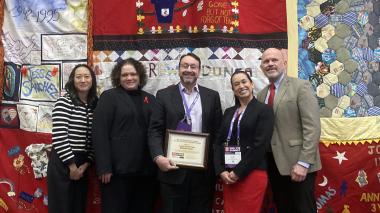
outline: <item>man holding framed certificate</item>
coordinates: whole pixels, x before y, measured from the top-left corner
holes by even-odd
[[[203,87],[197,84],[197,80],[199,76],[201,64],[199,57],[192,53],[188,53],[180,58],[179,69],[180,83],[158,91],[156,96],[157,104],[153,113],[149,129],[149,147],[153,159],[160,169],[158,177],[160,181],[160,185],[163,204],[163,213],[179,213],[188,212],[207,213],[211,212],[213,198],[216,178],[212,161],[213,157],[212,145],[219,127],[222,117],[222,113],[219,95],[216,91]]]

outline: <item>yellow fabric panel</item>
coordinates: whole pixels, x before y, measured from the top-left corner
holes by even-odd
[[[320,141],[326,145],[333,144],[347,144],[370,143],[374,142],[377,143],[380,141],[380,116],[373,116],[371,117],[343,118],[321,118],[321,137]]]
[[[297,0],[287,0],[286,3],[287,15],[287,19],[288,41],[288,63],[287,72],[288,76],[294,77],[298,77],[298,31],[297,10]]]

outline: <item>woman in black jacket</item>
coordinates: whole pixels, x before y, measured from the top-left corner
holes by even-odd
[[[93,127],[93,142],[95,153],[97,173],[101,182],[102,210],[103,213],[130,212],[153,212],[154,203],[157,193],[158,184],[156,178],[156,168],[149,154],[147,143],[147,131],[151,115],[155,102],[154,96],[142,90],[142,88],[146,83],[147,78],[146,71],[142,63],[130,58],[116,64],[112,71],[111,78],[114,88],[106,91],[102,93],[95,111]]]
[[[268,181],[266,160],[265,155],[268,150],[273,130],[274,117],[272,108],[256,100],[253,95],[253,82],[246,72],[238,71],[231,76],[231,84],[235,97],[236,105],[227,109],[224,114],[219,135],[214,148],[214,161],[216,174],[219,175],[223,182],[224,212],[229,213],[247,212],[256,213],[260,212]]]

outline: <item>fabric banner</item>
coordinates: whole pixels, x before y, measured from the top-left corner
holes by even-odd
[[[379,17],[380,1],[358,1],[354,0],[336,1],[320,1],[298,0],[293,2],[293,6],[297,5],[297,22],[289,22],[293,25],[298,25],[298,32],[297,39],[290,39],[289,45],[298,49],[298,77],[303,79],[310,80],[316,92],[321,111],[322,134],[321,139],[324,145],[320,147],[323,169],[318,175],[317,196],[317,206],[320,212],[379,212],[379,148],[378,143],[380,138],[378,129],[379,125],[380,106],[379,85],[379,53],[380,49],[379,36]],[[290,34],[288,38],[293,38]]]
[[[323,164],[323,170],[318,173],[316,184],[316,197],[318,212],[380,212],[379,206],[380,162],[380,145],[377,143],[367,143],[355,145],[342,145],[336,144],[327,146],[325,143],[320,143],[320,149],[321,157]],[[33,133],[21,130],[13,130],[1,129],[0,134],[1,141],[0,158],[1,162],[0,177],[0,207],[9,210],[6,212],[47,212],[47,208],[44,202],[44,197],[47,196],[46,178],[40,179],[35,178],[31,164],[31,160],[25,152],[25,148],[31,144],[47,144],[51,143],[51,134]],[[89,208],[88,212],[100,212],[100,195],[96,178],[92,172],[88,204]],[[221,192],[223,189],[221,184],[216,184],[216,196],[214,202],[214,212],[222,212],[223,200]],[[28,201],[24,194],[29,195],[33,197],[32,201]],[[268,203],[265,204],[270,207]]]
[[[58,61],[63,60],[61,61],[70,60],[87,60],[87,34],[41,34],[41,40],[42,56],[41,60],[46,61]]]
[[[13,63],[5,63],[4,79],[3,92],[3,99],[9,101],[18,101],[19,99],[20,78],[20,68],[22,67]]]
[[[0,129],[0,161],[2,162],[0,166],[0,212],[21,213],[28,213],[32,212],[47,213],[48,196],[47,192],[46,177],[39,177],[38,174],[42,173],[46,173],[46,168],[40,164],[33,164],[31,159],[38,158],[40,163],[44,162],[44,156],[49,153],[49,149],[42,149],[26,152],[26,148],[31,145],[40,146],[46,144],[51,144],[51,134],[36,133],[20,130]],[[90,177],[87,213],[100,213],[100,193],[98,183],[93,168],[91,168],[89,173]]]
[[[202,63],[200,73],[199,83],[204,86],[211,88],[219,92],[223,108],[232,106],[234,103],[233,93],[231,89],[230,76],[237,70],[242,70],[247,72],[251,77],[254,83],[254,95],[269,83],[260,69],[260,58],[262,54],[259,49],[247,48],[240,49],[238,48],[218,47],[220,48],[198,48],[192,49],[188,48],[156,49],[144,51],[94,51],[94,60],[95,70],[98,77],[99,93],[111,87],[110,73],[114,65],[120,60],[132,57],[142,62],[147,67],[148,80],[147,84],[143,89],[155,95],[158,90],[179,82],[178,69],[180,56],[189,52],[192,52],[200,56]]]
[[[379,143],[367,143],[369,142],[355,145],[341,145],[337,144],[328,146],[321,144],[320,149],[323,169],[318,174],[316,186],[316,201],[318,212],[340,212],[344,213],[355,212],[380,212],[380,147]]]
[[[1,105],[0,106],[1,118],[0,123],[0,127],[7,128],[19,128],[19,120],[17,110],[17,106],[13,104],[3,104]]]
[[[321,117],[346,117],[351,118],[355,117],[380,116],[380,71],[379,67],[380,57],[380,31],[379,18],[380,2],[375,0],[365,1],[348,0],[346,1],[320,1],[298,0],[298,44],[299,78],[310,80],[316,92],[321,110]]]
[[[281,42],[286,36],[286,25],[285,0],[267,0],[258,2],[245,0],[224,1],[204,0],[165,0],[151,0],[115,1],[111,4],[100,0],[94,0],[94,22],[94,50],[136,50],[158,48],[195,47],[217,47],[228,46],[239,47],[278,46],[285,47]],[[128,22],[128,28],[123,24]]]
[[[4,59],[7,62],[12,62],[20,65],[23,64],[40,64],[41,60],[41,34],[58,33],[87,33],[87,0],[46,0],[42,1],[32,0],[5,0],[3,32],[2,39],[5,54]]]
[[[352,144],[356,145],[360,143],[369,142],[380,142],[380,116],[373,116],[371,117],[345,118],[322,118],[321,121],[322,128],[321,135],[321,139],[324,143],[333,144],[351,145]]]
[[[30,66],[23,66],[21,73],[22,78],[21,79],[21,99],[37,101],[53,101],[53,102],[57,100],[60,94],[60,66],[55,64],[50,65]]]
[[[94,7],[94,35],[139,35],[141,31],[145,34],[159,34],[182,33],[186,32],[193,33],[197,33],[206,32],[211,33],[222,32],[226,29],[232,33],[253,34],[261,34],[277,32],[286,32],[286,19],[285,0],[264,0],[259,2],[246,0],[235,0],[231,1],[223,0],[218,1],[212,0],[134,0],[128,1],[118,0],[112,1],[112,3],[99,0],[94,0]],[[129,23],[128,27],[122,23]]]

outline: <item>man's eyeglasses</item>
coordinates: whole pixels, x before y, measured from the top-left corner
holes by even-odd
[[[199,69],[199,66],[195,64],[180,64],[180,69],[184,69],[182,70],[186,69],[195,70]]]

